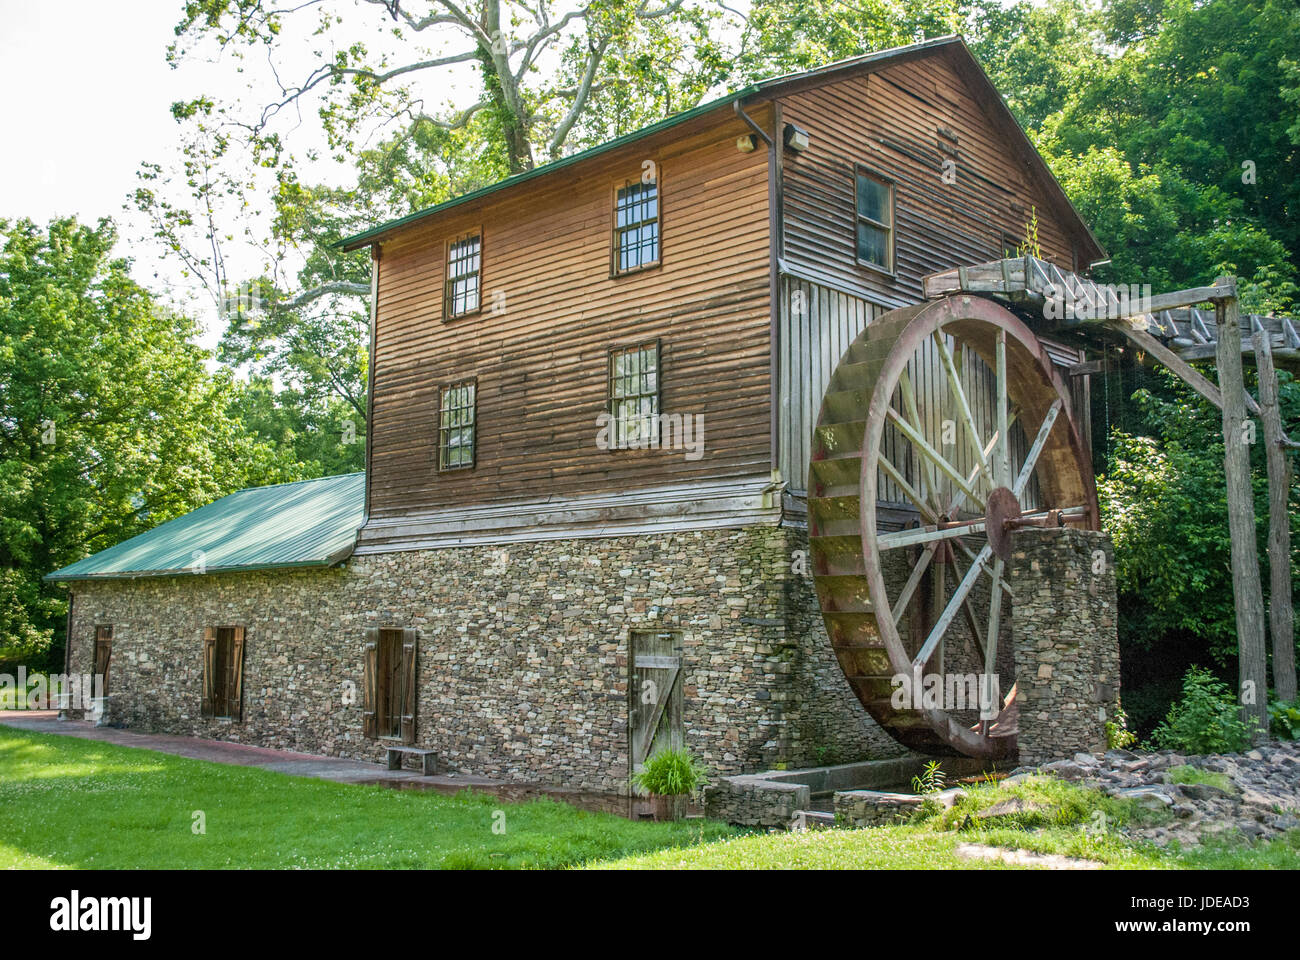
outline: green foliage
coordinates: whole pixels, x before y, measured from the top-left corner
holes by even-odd
[[[941,761],[935,760],[926,761],[925,767],[921,774],[912,778],[912,786],[916,793],[925,795],[942,792],[946,786],[946,775],[941,768]]]
[[[1203,754],[1236,752],[1246,748],[1250,742],[1249,726],[1241,719],[1238,705],[1229,687],[1206,670],[1193,666],[1184,677],[1181,699],[1171,707],[1165,719],[1154,731],[1152,741],[1155,747],[1191,754]]]
[[[105,220],[93,228],[62,219],[42,228],[28,221],[0,221],[0,407],[0,642],[6,658],[54,658],[55,663],[28,662],[28,667],[62,667],[56,637],[66,608],[61,590],[40,581],[45,574],[239,488],[298,478],[294,465],[248,432],[233,414],[241,390],[228,371],[208,372],[208,354],[192,343],[198,331],[192,320],[162,306],[130,278],[128,261],[112,257],[115,229]]]
[[[1105,723],[1106,742],[1109,749],[1127,749],[1138,741],[1137,735],[1128,728],[1128,715],[1121,706],[1116,711],[1113,719],[1108,719]]]
[[[658,751],[646,760],[642,770],[631,777],[633,785],[644,792],[652,795],[669,796],[690,794],[708,782],[705,777],[705,770],[685,748],[666,748]]]
[[[1269,702],[1270,731],[1271,735],[1280,740],[1300,740],[1300,700],[1289,702],[1273,700]]]

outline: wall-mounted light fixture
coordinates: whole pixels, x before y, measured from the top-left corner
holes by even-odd
[[[757,144],[757,137],[753,134],[748,134],[737,137],[736,144],[737,150],[743,153],[753,152],[756,148]]]
[[[810,137],[808,132],[791,123],[787,123],[784,127],[783,136],[783,142],[786,148],[797,153],[805,151],[810,145]]]

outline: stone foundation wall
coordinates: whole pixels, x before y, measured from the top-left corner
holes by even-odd
[[[1014,655],[1018,685],[1020,763],[1033,764],[1106,748],[1105,722],[1113,717],[1119,702],[1119,661],[1116,590],[1113,551],[1109,538],[1103,533],[1076,530],[1026,528],[1014,534],[1010,565],[1011,579],[1016,591],[1012,614]]]
[[[704,808],[706,817],[735,825],[777,828],[789,828],[797,812],[810,808],[810,787],[801,784],[776,782],[757,776],[724,777],[719,783],[704,787]]]
[[[333,569],[197,575],[75,583],[70,652],[73,673],[91,670],[95,624],[114,625],[110,684],[116,720],[138,729],[186,734],[323,754],[379,760],[384,746],[361,735],[364,630],[371,625],[419,630],[417,744],[437,750],[441,769],[507,779],[622,792],[628,779],[628,634],[637,628],[683,631],[685,742],[715,777],[795,765],[899,755],[903,751],[870,720],[842,677],[821,624],[810,578],[791,572],[791,555],[806,547],[806,534],[787,527],[757,526],[744,529],[472,547],[359,556]],[[202,628],[230,624],[246,626],[242,721],[200,717]]]

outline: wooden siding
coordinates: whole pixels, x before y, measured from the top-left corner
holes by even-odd
[[[792,490],[805,491],[809,466],[811,439],[827,384],[844,353],[861,330],[884,311],[870,302],[806,281],[784,276],[782,284],[781,311],[779,331],[779,416],[778,426],[780,474]]]
[[[785,150],[782,157],[783,265],[792,271],[892,308],[921,300],[921,276],[956,265],[981,262],[1001,256],[1003,233],[1019,241],[1035,208],[1043,257],[1069,269],[1080,237],[1071,238],[1065,217],[1055,209],[1021,152],[1010,150],[1005,121],[984,110],[947,56],[933,55],[779,99],[782,120],[808,130],[812,144],[802,155]],[[853,169],[856,162],[896,183],[895,276],[856,263]],[[943,183],[943,160],[954,159],[956,183]],[[942,133],[956,134],[955,143]]]
[[[771,470],[769,215],[767,152],[740,153],[734,141],[749,129],[729,111],[721,111],[627,147],[413,225],[383,244],[379,260],[371,463],[371,518],[410,516],[456,505],[626,489],[665,483],[753,475]],[[704,416],[704,458],[689,461],[682,450],[605,450],[597,447],[597,416],[606,409],[608,348],[660,338],[663,413]],[[638,177],[647,158],[658,165],[662,210],[662,265],[614,278],[609,270],[613,186]],[[474,376],[478,378],[476,467],[439,475],[436,469],[437,399],[440,385]],[[443,242],[481,225],[483,232],[482,313],[442,321]]]

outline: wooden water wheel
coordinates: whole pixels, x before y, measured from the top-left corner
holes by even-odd
[[[901,743],[923,752],[996,758],[1014,751],[1016,724],[1015,681],[1010,646],[1010,608],[1016,591],[1008,565],[1011,531],[1025,525],[1098,525],[1097,498],[1089,456],[1073,418],[1069,395],[1040,343],[1022,321],[993,300],[961,295],[889,312],[868,326],[845,352],[828,385],[813,440],[808,492],[811,567],[824,619],[838,661],[857,696],[877,722]],[[997,677],[997,697],[984,700],[985,710],[943,697],[945,677]],[[938,676],[941,695],[928,700],[917,687],[900,703],[898,677],[916,678]]]

